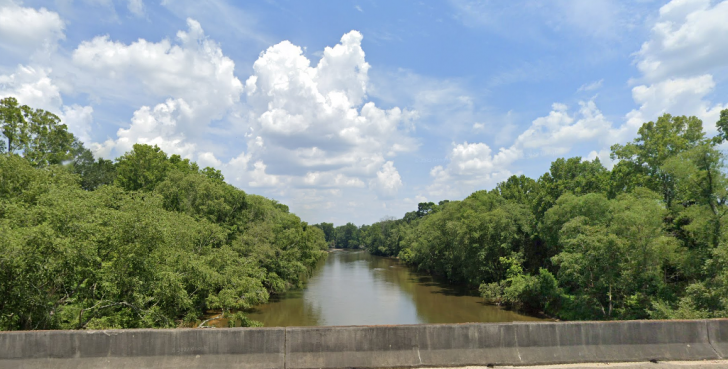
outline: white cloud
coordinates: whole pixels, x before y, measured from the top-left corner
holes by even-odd
[[[71,132],[83,142],[86,143],[91,143],[91,128],[93,120],[93,108],[90,106],[81,106],[77,104],[74,104],[70,106],[63,105],[62,112],[60,115],[62,123],[67,125],[69,131]]]
[[[602,142],[607,139],[611,133],[611,122],[607,120],[592,101],[580,102],[580,110],[570,115],[567,105],[555,103],[549,115],[535,119],[529,128],[520,135],[509,148],[501,147],[496,154],[487,144],[481,142],[456,144],[448,155],[449,163],[445,166],[436,166],[429,172],[434,181],[427,189],[432,196],[464,196],[477,189],[486,188],[506,179],[512,174],[511,169],[515,162],[525,157],[530,158],[542,156],[553,157],[567,154],[576,146],[584,142],[593,141]]]
[[[566,154],[577,144],[583,142],[600,138],[609,133],[611,124],[598,109],[594,101],[580,102],[580,110],[572,116],[568,113],[567,105],[554,103],[548,116],[538,118],[533,121],[532,125],[517,138],[514,147],[525,150],[535,150],[539,154],[557,156]]]
[[[20,65],[15,72],[9,75],[0,75],[0,98],[15,97],[20,104],[29,106],[33,108],[46,110],[55,114],[68,126],[68,130],[84,142],[90,142],[90,133],[92,121],[93,110],[92,106],[82,106],[75,104],[68,106],[64,104],[58,87],[50,77],[51,70],[39,67],[35,67]]]
[[[220,160],[216,158],[212,152],[200,152],[197,157],[197,162],[200,168],[211,167],[217,169],[221,168],[223,164]]]
[[[59,113],[58,109],[62,103],[61,96],[58,87],[54,84],[49,75],[50,69],[20,65],[13,74],[7,75],[0,75],[0,93],[4,97],[11,96],[16,97],[21,104],[54,112]]]
[[[343,188],[348,187],[365,187],[364,183],[360,178],[349,177],[339,173],[338,174],[330,172],[308,172],[302,179],[300,186],[303,187],[308,186],[324,188],[329,187]]]
[[[248,184],[249,186],[254,187],[272,187],[277,185],[281,182],[278,176],[268,174],[266,171],[267,166],[261,161],[256,161],[253,166],[254,168],[251,174],[252,180]]]
[[[100,96],[109,94],[113,97],[115,92],[103,87],[126,81],[136,81],[153,97],[173,96],[153,107],[143,106],[134,113],[130,127],[119,129],[116,140],[95,146],[98,153],[118,155],[130,150],[134,143],[156,144],[167,152],[193,158],[199,142],[210,122],[224,117],[239,100],[244,89],[243,85],[234,74],[234,62],[223,54],[218,44],[206,37],[198,21],[187,19],[188,31],[178,31],[176,45],[167,39],[156,43],[141,39],[128,45],[110,40],[108,36],[99,36],[90,41],[82,42],[73,53],[74,64],[87,70],[94,79],[93,83],[79,87]]]
[[[587,91],[591,91],[599,89],[602,85],[604,80],[602,79],[597,81],[596,81],[586,84],[583,85],[578,88],[577,92]]]
[[[716,88],[712,75],[706,74],[697,77],[668,79],[648,86],[642,85],[634,87],[632,91],[634,101],[640,105],[639,109],[633,110],[626,115],[626,123],[613,133],[615,142],[621,142],[633,138],[642,123],[655,120],[663,114],[695,116],[703,120],[703,127],[710,136],[716,133],[715,123],[719,118],[720,110],[728,108],[728,105],[712,104],[705,98]]]
[[[728,66],[728,49],[725,42],[728,38],[728,1],[723,1],[711,6],[711,0],[673,0],[660,9],[659,17],[652,29],[651,38],[643,44],[637,55],[638,59],[637,66],[647,80],[652,82],[661,81],[668,78],[691,77],[709,72],[715,69]]]
[[[336,188],[361,187],[366,182],[379,193],[390,195],[401,187],[401,179],[391,163],[385,160],[385,156],[395,156],[399,153],[413,150],[418,146],[407,134],[416,115],[412,112],[395,107],[384,111],[366,99],[369,87],[368,64],[361,46],[362,35],[355,30],[344,35],[339,44],[325,49],[317,65],[313,67],[301,48],[285,40],[267,49],[253,65],[254,74],[246,80],[247,109],[245,118],[241,123],[247,133],[247,153],[262,163],[284,183],[293,187]]]
[[[369,184],[370,188],[376,190],[382,197],[390,197],[395,195],[402,186],[401,176],[395,167],[393,161],[387,161],[376,174],[376,178],[372,179]]]
[[[172,96],[182,98],[194,105],[204,105],[209,111],[218,116],[222,113],[214,113],[238,101],[244,85],[233,75],[235,63],[223,54],[219,45],[205,35],[201,25],[193,19],[187,19],[188,31],[178,31],[176,45],[166,39],[156,43],[141,39],[128,45],[110,40],[108,36],[99,36],[89,41],[82,42],[74,52],[72,57],[75,65],[82,67],[93,79],[93,85],[83,87],[101,95],[110,92],[102,86],[100,91],[92,88],[103,83],[113,84],[129,80],[141,83],[146,91],[157,97]]]
[[[491,185],[506,179],[512,174],[508,168],[511,164],[522,156],[520,150],[514,147],[500,149],[497,154],[493,154],[491,148],[484,143],[470,143],[466,142],[454,145],[448,156],[449,162],[447,166],[436,166],[431,169],[430,174],[433,179],[432,184],[427,188],[430,195],[434,197],[455,197],[464,196],[480,188]]]
[[[129,11],[137,17],[144,18],[146,13],[143,1],[141,0],[128,0],[127,7]]]
[[[168,99],[165,103],[159,104],[152,109],[148,106],[144,106],[135,112],[131,120],[131,126],[127,129],[119,129],[117,133],[118,138],[115,144],[115,149],[118,154],[130,151],[135,143],[139,143],[160,146],[167,154],[178,154],[184,158],[193,158],[197,145],[188,141],[184,130],[181,126],[190,126],[195,123],[195,115],[191,106],[182,99]]]
[[[2,1],[0,5],[0,49],[26,57],[30,56],[38,51],[51,52],[55,50],[58,41],[65,38],[64,32],[65,24],[58,14],[43,8],[38,9],[22,7],[14,1]]]

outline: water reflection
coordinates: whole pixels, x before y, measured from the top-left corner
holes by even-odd
[[[363,325],[394,324],[485,322],[539,320],[538,318],[526,316],[483,304],[481,299],[449,286],[440,284],[425,276],[419,275],[393,259],[373,256],[363,251],[335,251],[320,265],[303,290],[290,292],[278,297],[248,313],[250,318],[263,322],[265,326]]]

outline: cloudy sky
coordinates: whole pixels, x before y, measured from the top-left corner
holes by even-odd
[[[656,119],[662,113],[698,115],[711,135],[720,110],[728,107],[728,1],[695,0],[649,1],[573,0],[455,1],[341,1],[109,0],[0,0],[0,97],[16,96],[21,103],[55,112],[99,157],[116,158],[137,143],[155,144],[167,151],[222,170],[228,182],[244,190],[284,202],[305,221],[364,224],[415,209],[418,202],[462,199],[474,190],[488,189],[515,173],[538,178],[557,157],[599,158],[609,166],[609,145],[631,141],[642,122]]]

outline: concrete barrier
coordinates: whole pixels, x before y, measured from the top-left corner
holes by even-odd
[[[120,330],[96,331],[62,331],[12,332],[0,333],[0,368],[207,368],[282,368],[284,364],[285,328],[235,328],[231,329]]]
[[[532,365],[592,362],[628,362],[658,360],[694,360],[719,359],[720,357],[711,346],[709,339],[705,321],[700,320],[692,321],[632,321],[610,322],[576,322],[537,324],[516,324],[516,341],[522,364]]]
[[[706,322],[707,326],[707,330],[711,345],[722,358],[728,359],[728,319],[715,319],[713,320],[709,320]]]
[[[519,357],[515,349],[515,326],[511,324],[459,324],[455,325],[427,325],[344,327],[287,328],[286,361],[286,368],[343,368],[348,367],[373,368],[432,366],[462,366],[474,364],[501,364],[519,362]]]
[[[465,324],[380,326],[264,328],[145,330],[0,332],[0,369],[11,368],[222,368],[375,368],[483,365],[529,365],[598,362],[621,362],[657,360],[707,360],[728,358],[728,320],[696,320],[692,321],[656,321]]]

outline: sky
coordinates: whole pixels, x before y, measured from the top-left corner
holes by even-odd
[[[641,124],[665,114],[699,116],[709,136],[715,133],[720,110],[728,107],[728,1],[694,0],[651,1],[571,0],[332,1],[114,0],[0,0],[0,98],[15,96],[20,103],[54,112],[96,155],[110,160],[126,153],[136,142],[160,146],[165,151],[222,170],[227,182],[243,190],[285,202],[303,221],[366,224],[417,209],[418,202],[462,199],[476,190],[489,189],[512,175],[542,176],[555,158],[579,156],[611,167],[609,146],[633,140]]]

